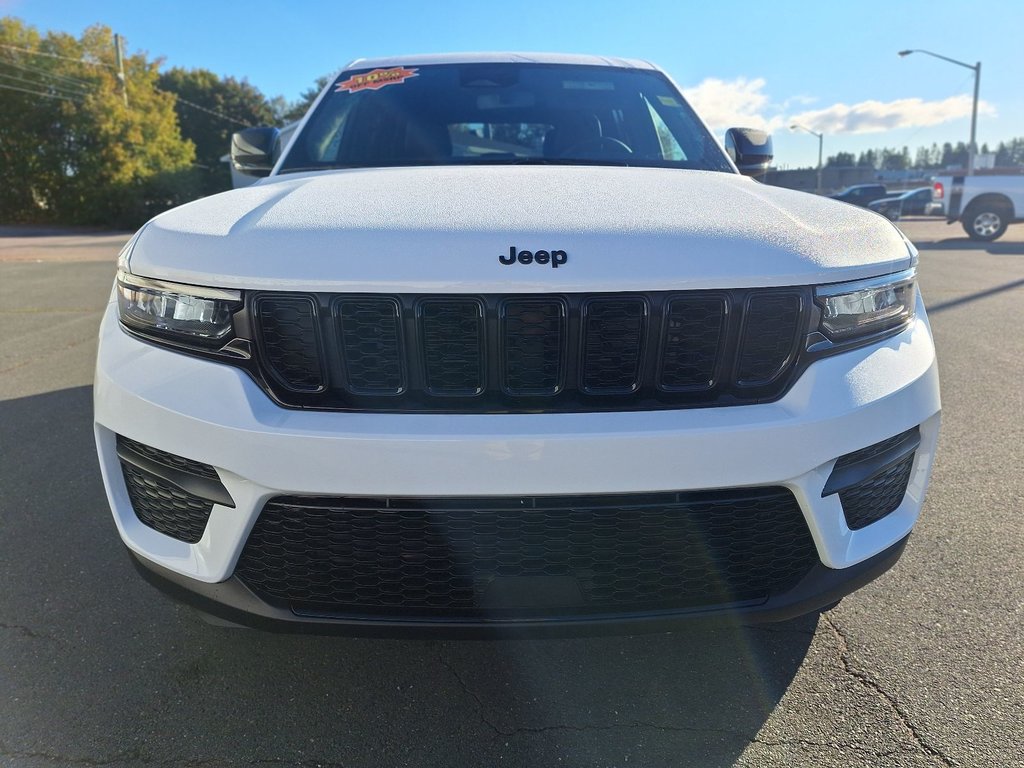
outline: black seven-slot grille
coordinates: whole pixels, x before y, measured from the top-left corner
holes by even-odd
[[[298,407],[351,410],[473,412],[625,410],[751,403],[779,398],[792,381],[801,340],[807,332],[809,296],[803,288],[621,294],[399,296],[259,293],[252,300],[258,364],[272,393],[283,404]]]
[[[756,489],[578,497],[441,498],[277,497],[266,503],[247,541],[235,574],[262,598],[300,613],[395,615],[433,617],[483,616],[502,617],[614,613],[681,609],[763,599],[792,588],[819,560],[798,504],[790,491],[775,486]]]

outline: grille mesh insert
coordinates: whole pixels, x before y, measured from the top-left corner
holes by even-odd
[[[795,340],[801,317],[801,304],[799,296],[791,294],[751,296],[746,310],[744,333],[737,365],[736,379],[742,384],[749,385],[767,384],[781,374],[795,351]]]
[[[638,298],[621,299],[598,299],[587,303],[584,312],[584,341],[582,387],[584,391],[594,394],[619,394],[632,392],[638,387],[643,348],[642,344],[647,314],[645,301]]]
[[[264,598],[300,610],[340,613],[400,613],[435,616],[568,613],[575,614],[682,608],[760,599],[791,588],[819,559],[795,498],[785,489],[766,489],[624,496],[451,499],[277,498],[267,503],[251,533],[238,564],[237,576]],[[537,594],[546,584],[573,585],[575,597],[538,607]],[[493,599],[496,590],[504,596],[496,604]]]
[[[261,297],[257,303],[258,330],[266,361],[273,375],[290,390],[296,392],[316,392],[323,389],[325,382],[320,355],[319,332],[313,299],[296,295],[296,297]]]
[[[339,322],[344,370],[348,390],[356,394],[371,394],[386,395],[399,394],[405,387],[399,305],[392,299],[352,299],[338,302],[337,315]]]
[[[425,376],[429,393],[443,395],[475,395],[482,391],[484,385],[483,316],[481,303],[473,299],[425,300],[420,309],[420,322]]]
[[[726,300],[722,297],[690,297],[673,299],[668,305],[662,355],[660,383],[663,388],[670,390],[693,390],[710,388],[714,381],[726,314]]]
[[[839,497],[848,526],[852,530],[858,530],[879,520],[895,511],[901,504],[905,495],[911,474],[915,455],[911,454],[890,467],[859,484],[839,493]]]
[[[122,460],[121,465],[130,501],[137,517],[146,526],[179,540],[194,544],[201,539],[212,509],[212,503],[183,491],[172,484]]]
[[[503,378],[505,390],[512,395],[542,395],[557,392],[562,384],[566,318],[564,304],[558,300],[513,299],[506,302],[503,308]]]

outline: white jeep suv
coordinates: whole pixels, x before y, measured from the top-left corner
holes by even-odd
[[[939,386],[932,338],[915,279],[917,252],[892,224],[874,213],[814,196],[759,184],[736,170],[757,159],[755,133],[730,133],[733,157],[723,151],[666,75],[646,62],[560,55],[473,54],[355,61],[327,86],[282,151],[272,129],[250,129],[234,136],[235,167],[262,178],[255,185],[189,203],[152,219],[126,245],[100,335],[95,392],[95,435],[108,498],[121,536],[146,579],[222,620],[259,627],[349,632],[640,631],[708,615],[779,620],[826,607],[895,564],[920,513],[939,431]]]

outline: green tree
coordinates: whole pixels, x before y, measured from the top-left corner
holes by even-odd
[[[292,103],[282,117],[284,122],[291,122],[302,118],[323,89],[332,78],[328,75],[324,75],[317,78],[314,85],[302,92],[298,100]]]
[[[174,68],[159,75],[158,87],[176,95],[175,109],[182,136],[194,144],[197,168],[202,194],[211,194],[232,188],[229,167],[219,159],[229,152],[232,133],[249,126],[274,124],[275,120],[274,110],[266,97],[255,87],[244,80],[240,81],[232,77],[221,77],[208,70]]]
[[[1019,137],[1006,142],[1000,142],[997,149],[996,156],[996,166],[1003,167],[1024,166],[1024,137]]]
[[[158,63],[137,52],[124,60],[129,107],[125,105],[116,72],[112,30],[102,26],[89,27],[78,39],[63,33],[50,32],[44,35],[14,18],[0,18],[0,23],[0,101],[0,208],[6,221],[47,221],[71,224],[137,225],[153,214],[195,195],[191,166],[194,154],[192,145],[181,138],[174,111],[174,96],[156,88]]]
[[[878,168],[878,156],[875,150],[870,149],[861,153],[857,161],[857,167],[872,168]]]
[[[903,170],[910,167],[910,155],[908,147],[903,147],[901,151],[894,148],[883,148],[880,152],[880,168],[884,170]]]
[[[840,152],[835,155],[827,157],[826,166],[833,167],[854,167],[856,164],[856,159],[854,154],[849,152]]]
[[[948,142],[943,144],[942,154],[940,164],[944,168],[957,167],[966,168],[968,152],[966,144],[960,141],[955,146]]]

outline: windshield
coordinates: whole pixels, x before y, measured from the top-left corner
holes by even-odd
[[[472,164],[522,164],[526,163],[648,166],[734,172],[721,149],[666,77],[654,71],[606,67],[499,63],[349,70],[338,76],[291,147],[280,168],[280,173],[334,168]]]

